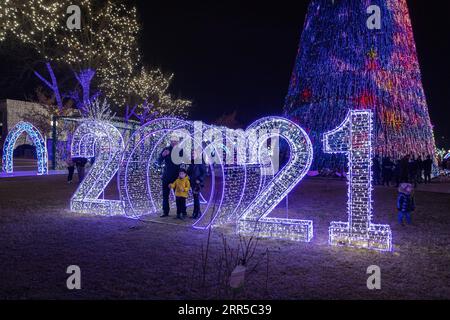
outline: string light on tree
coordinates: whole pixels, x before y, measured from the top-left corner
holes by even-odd
[[[76,4],[81,8],[82,22],[81,30],[70,30],[66,24],[67,15],[66,10],[73,3],[69,0],[52,1],[34,0],[8,0],[0,5],[0,24],[4,27],[0,31],[0,41],[6,40],[9,35],[32,47],[45,61],[53,63],[62,71],[69,69],[74,70],[81,76],[86,69],[95,72],[95,77],[90,84],[96,92],[100,91],[114,106],[123,107],[130,105],[140,105],[145,101],[156,106],[159,110],[161,115],[185,116],[191,103],[185,100],[173,99],[167,91],[173,76],[166,76],[160,70],[144,68],[139,48],[138,39],[140,30],[136,8],[115,1],[107,0],[100,4],[92,0],[81,0]],[[79,81],[81,86],[87,82]],[[86,103],[84,97],[80,101]]]

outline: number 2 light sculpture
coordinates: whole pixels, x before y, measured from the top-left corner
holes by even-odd
[[[310,242],[313,236],[313,222],[309,220],[288,219],[267,217],[273,210],[305,176],[309,170],[313,157],[313,150],[311,142],[304,130],[294,123],[286,119],[270,117],[262,119],[254,123],[249,129],[253,129],[257,131],[260,136],[256,139],[258,151],[266,144],[267,140],[273,138],[273,132],[278,132],[279,136],[285,139],[288,143],[290,147],[290,159],[283,169],[278,172],[275,176],[255,198],[245,210],[241,218],[238,222],[238,233],[245,235],[254,235],[260,237],[265,237]],[[254,150],[251,145],[249,149]]]
[[[107,122],[97,121],[84,121],[77,129],[74,134],[71,149],[72,157],[91,158],[95,158],[95,161],[88,174],[76,191],[71,200],[71,211],[83,213],[95,213],[101,215],[117,215],[124,214],[124,203],[120,200],[113,200],[101,199],[102,194],[109,183],[114,177],[119,168],[120,160],[124,150],[124,144],[121,133],[113,126]]]
[[[371,111],[363,111],[355,110],[349,112],[345,120],[338,128],[324,134],[324,151],[328,153],[338,153],[347,155],[349,168],[348,179],[348,222],[332,222],[329,231],[329,241],[331,245],[341,245],[373,249],[383,251],[392,251],[392,239],[390,227],[387,225],[378,225],[371,222],[373,208],[372,205],[372,149],[373,115]]]

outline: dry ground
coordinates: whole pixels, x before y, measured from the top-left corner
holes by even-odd
[[[288,299],[450,299],[450,194],[420,191],[416,194],[417,209],[412,226],[402,227],[396,223],[395,208],[396,192],[394,188],[376,187],[374,223],[388,223],[392,226],[395,248],[393,253],[381,253],[362,250],[330,247],[327,243],[328,224],[333,220],[346,220],[346,184],[342,181],[315,179],[306,179],[289,197],[289,216],[314,220],[314,240],[310,243],[296,243],[273,240],[260,240],[252,264],[261,263],[248,276],[244,289],[234,293],[219,290],[217,267],[223,252],[222,233],[226,236],[230,246],[236,248],[239,241],[232,228],[212,230],[206,272],[202,272],[200,248],[206,246],[207,232],[197,231],[187,227],[130,220],[122,217],[102,217],[72,213],[67,210],[69,199],[76,185],[66,185],[64,176],[0,178],[0,299],[192,299],[201,298]],[[66,289],[66,268],[70,265],[80,265],[82,272],[82,291],[70,291]],[[382,273],[382,290],[370,292],[366,286],[366,268],[371,265],[380,265]],[[198,286],[198,279],[205,273],[205,288]]]

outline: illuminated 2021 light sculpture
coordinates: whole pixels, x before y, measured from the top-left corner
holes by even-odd
[[[45,140],[42,135],[37,128],[28,122],[21,121],[14,126],[9,132],[4,144],[3,149],[3,170],[7,173],[13,173],[13,153],[15,144],[20,135],[24,132],[28,134],[36,148],[36,152],[38,164],[38,175],[43,175],[48,174],[48,156],[46,147]]]
[[[324,152],[346,154],[348,158],[349,173],[348,174],[348,222],[332,222],[329,231],[329,242],[333,245],[342,245],[373,249],[384,251],[392,251],[392,240],[390,227],[387,225],[376,225],[371,222],[373,208],[372,207],[372,158],[373,152],[372,148],[373,136],[372,137],[373,127],[372,112],[368,111],[350,111],[344,121],[339,127],[332,131],[325,133],[324,138]]]
[[[75,212],[86,213],[93,213],[103,215],[124,215],[124,206],[123,201],[100,199],[106,187],[113,178],[118,170],[120,161],[124,148],[124,143],[120,132],[112,125],[106,122],[89,120],[82,123],[76,130],[74,134],[71,149],[72,157],[95,158],[95,161],[89,172],[76,191],[71,200],[71,210]]]
[[[211,165],[212,188],[203,217],[192,226],[197,229],[204,229],[231,222],[237,222],[237,231],[243,235],[309,242],[313,236],[313,222],[309,220],[289,219],[268,217],[272,211],[305,176],[310,168],[313,157],[312,144],[304,130],[290,120],[271,116],[255,122],[243,133],[231,138],[229,132],[209,135],[200,142],[204,159],[213,153],[219,162]],[[181,133],[181,145],[192,145],[192,138],[196,143],[195,124],[183,120],[165,118],[152,121],[141,127],[129,138],[125,153],[123,142],[119,132],[112,125],[97,121],[87,121],[76,130],[72,147],[73,157],[96,157],[95,165],[72,199],[71,206],[73,211],[101,214],[123,214],[131,218],[137,218],[158,213],[162,204],[161,171],[155,163],[161,151],[167,144],[170,136],[175,132]],[[336,129],[324,135],[324,152],[347,154],[349,163],[349,185],[348,222],[332,222],[330,229],[330,245],[345,245],[387,251],[392,249],[391,231],[388,225],[371,224],[372,204],[371,164],[372,152],[372,113],[368,111],[351,111],[344,122]],[[265,176],[263,158],[268,149],[268,142],[280,138],[286,140],[290,148],[290,157],[286,165],[279,171],[273,170],[272,175]],[[220,143],[220,136],[224,134],[237,143],[239,138],[246,137],[246,150],[243,163],[231,165],[221,161],[229,157],[230,147]],[[98,198],[119,169],[118,180],[121,200],[103,200]],[[217,173],[223,181],[215,182]],[[256,131],[256,139],[248,138]],[[211,144],[204,149],[203,142]],[[257,157],[252,154],[256,149]],[[210,139],[214,135],[219,139]],[[206,125],[206,130],[213,128]]]
[[[249,127],[257,130],[259,136],[256,140],[258,144],[257,149],[265,147],[267,140],[273,138],[273,132],[278,131],[279,136],[285,139],[290,147],[290,158],[288,162],[265,186],[245,210],[241,218],[237,223],[238,233],[245,235],[253,235],[259,237],[266,237],[308,242],[313,238],[313,222],[309,220],[288,219],[280,218],[272,218],[268,216],[272,211],[306,175],[311,165],[313,154],[312,144],[304,130],[291,121],[282,118],[273,117],[261,119]],[[252,146],[248,146],[253,150]]]

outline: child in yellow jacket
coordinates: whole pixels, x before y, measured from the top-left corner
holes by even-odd
[[[186,200],[188,196],[188,193],[191,188],[189,178],[185,169],[180,169],[178,179],[173,183],[169,185],[169,189],[175,189],[176,202],[177,210],[177,219],[184,219],[187,215],[186,204]]]

